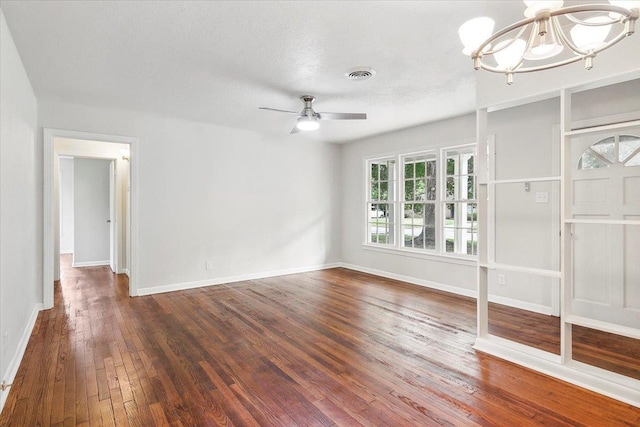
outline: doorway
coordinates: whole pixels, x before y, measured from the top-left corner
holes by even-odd
[[[137,228],[137,183],[136,178],[137,138],[52,129],[44,129],[44,222],[43,273],[43,301],[45,310],[54,306],[53,292],[54,281],[60,278],[61,227],[60,218],[60,180],[59,173],[60,157],[79,159],[106,160],[109,177],[106,192],[109,196],[106,218],[100,219],[102,227],[107,229],[107,243],[106,258],[101,260],[103,265],[110,265],[114,273],[126,273],[129,277],[129,296],[137,296],[136,266]]]
[[[113,273],[124,273],[126,248],[124,241],[126,231],[118,227],[125,215],[124,211],[128,203],[124,195],[126,190],[122,187],[127,185],[128,165],[116,165],[117,159],[97,157],[93,158],[65,155],[59,157],[58,185],[59,223],[59,255],[70,255],[70,266],[81,267],[109,265]],[[118,147],[111,148],[107,143],[92,143],[92,148],[96,148],[96,154],[107,156]],[[64,140],[66,151],[69,151],[69,143]],[[116,203],[118,197],[122,198],[122,203]],[[75,145],[86,144],[86,142],[76,142]],[[120,251],[124,256],[119,259]],[[53,143],[58,145],[59,140]],[[119,147],[128,147],[120,144]]]

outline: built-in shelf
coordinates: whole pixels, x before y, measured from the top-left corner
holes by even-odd
[[[640,225],[640,220],[619,220],[597,219],[574,219],[570,218],[564,220],[564,223],[569,224],[584,224],[599,225],[597,224],[604,225]]]
[[[635,339],[640,339],[640,329],[620,325],[575,315],[570,315],[565,317],[564,321],[570,324],[589,328],[627,337]]]
[[[490,270],[499,270],[515,272],[523,273],[542,276],[556,278],[561,278],[561,272],[559,271],[533,268],[517,266],[507,264],[493,263],[479,263],[480,267],[489,269]]]
[[[561,182],[561,176],[552,176],[550,177],[524,178],[513,179],[493,180],[488,181],[488,184],[507,184],[520,183],[543,182],[551,182],[556,181]]]

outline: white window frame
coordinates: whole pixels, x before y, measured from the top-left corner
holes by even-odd
[[[444,210],[447,203],[446,196],[446,155],[448,151],[470,148],[474,149],[474,172],[476,191],[477,195],[477,145],[475,141],[466,141],[461,143],[408,151],[401,151],[363,158],[363,171],[364,197],[363,210],[364,214],[363,241],[362,245],[363,249],[420,258],[435,259],[446,259],[450,262],[464,264],[475,263],[478,255],[469,255],[462,253],[446,252],[444,233],[445,225]],[[409,247],[404,247],[403,221],[404,217],[403,206],[411,201],[405,201],[405,159],[418,157],[420,156],[435,156],[436,162],[436,188],[435,213],[435,249],[428,249]],[[393,244],[371,242],[369,232],[370,210],[371,196],[371,164],[375,162],[387,161],[392,159],[396,163],[393,193],[397,196],[387,202],[393,210],[394,228],[392,232],[395,237]],[[477,210],[477,199],[472,199],[469,203],[476,203]]]

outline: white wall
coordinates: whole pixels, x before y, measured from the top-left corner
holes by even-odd
[[[43,100],[39,104],[39,124],[44,127],[137,137],[140,141],[138,155],[138,280],[140,293],[201,285],[239,276],[286,271],[334,263],[340,260],[338,216],[340,177],[339,148],[333,145],[309,141],[298,135],[269,135],[108,108],[96,108]],[[206,261],[213,261],[213,270],[205,270]]]
[[[475,294],[476,282],[476,270],[475,261],[461,261],[443,257],[437,257],[433,259],[423,259],[395,253],[385,253],[364,248],[363,220],[365,211],[363,158],[372,156],[407,150],[443,147],[475,139],[475,115],[472,114],[361,140],[342,146],[342,261],[355,268],[397,277],[404,276],[405,279],[415,282],[448,289],[468,295]]]
[[[110,224],[106,221],[110,219],[110,160],[97,159],[75,158],[74,165],[74,247],[73,266],[105,265],[109,263],[110,257]]]
[[[42,300],[42,277],[41,272],[42,254],[42,222],[37,213],[41,206],[41,164],[38,160],[39,152],[36,146],[37,118],[37,101],[6,23],[4,15],[0,9],[0,144],[0,359],[0,379],[11,382],[16,372]],[[4,404],[8,391],[1,392],[0,409]]]
[[[59,159],[60,187],[60,254],[72,254],[74,250],[74,159],[69,157]]]

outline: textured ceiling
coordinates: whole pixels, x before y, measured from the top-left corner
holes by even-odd
[[[316,111],[369,113],[366,121],[324,122],[320,130],[304,136],[331,142],[342,142],[469,112],[475,108],[475,79],[470,60],[462,54],[456,31],[461,23],[490,9],[504,17],[519,19],[524,8],[520,2],[439,1],[313,1],[212,1],[208,2],[130,1],[109,2],[87,1],[1,1],[1,6],[37,96],[44,99],[56,99],[84,105],[100,105],[149,112],[231,127],[288,135],[296,117],[257,109],[262,106],[298,111],[303,108],[298,96],[305,94],[316,95]],[[346,71],[357,66],[371,66],[378,72],[372,80],[350,81],[343,76]]]

